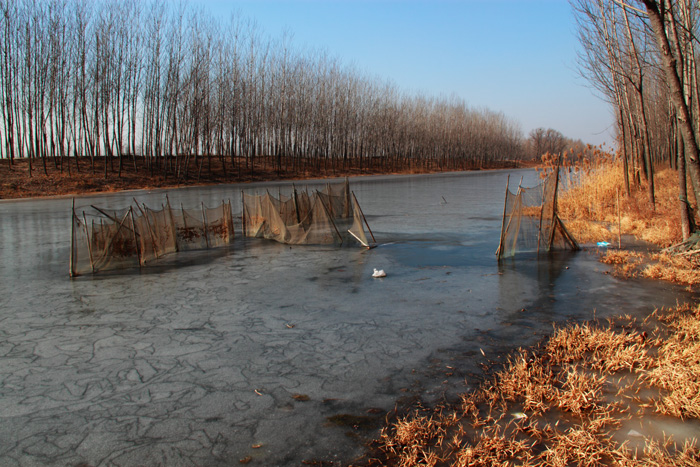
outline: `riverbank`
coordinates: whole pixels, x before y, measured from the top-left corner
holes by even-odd
[[[519,161],[506,161],[484,167],[472,164],[452,165],[448,167],[428,163],[414,164],[408,160],[399,166],[386,167],[381,160],[366,161],[360,167],[356,164],[302,163],[298,161],[268,157],[258,157],[250,164],[240,157],[234,165],[237,169],[233,172],[216,157],[183,158],[177,161],[173,158],[160,160],[157,165],[146,166],[143,158],[124,158],[121,162],[116,158],[87,158],[67,158],[63,160],[33,160],[30,176],[29,159],[16,159],[11,163],[7,160],[0,161],[0,199],[15,199],[117,192],[138,189],[175,188],[212,185],[226,183],[242,183],[263,181],[298,180],[317,178],[353,177],[365,175],[416,174],[471,170],[484,170],[527,167],[534,167],[534,163]]]
[[[586,322],[555,328],[551,336],[534,348],[516,349],[486,382],[473,391],[464,393],[457,404],[427,408],[417,405],[384,428],[373,446],[373,452],[361,465],[431,466],[444,465],[467,466],[517,465],[539,466],[562,465],[689,466],[699,464],[700,454],[696,441],[700,404],[700,306],[685,304],[669,310],[655,310],[643,323],[623,317],[607,322]]]
[[[420,403],[399,410],[371,446],[371,453],[357,465],[491,466],[496,465],[559,466],[567,465],[688,466],[700,464],[700,453],[696,437],[700,427],[700,303],[679,303],[675,308],[646,310],[646,318],[639,320],[626,315],[605,321],[593,320],[555,326],[551,334],[534,347],[517,349],[492,363],[494,370],[486,371],[485,382],[473,390],[462,393],[459,400],[424,408]],[[583,243],[606,241],[612,248],[600,257],[604,263],[611,264],[617,277],[663,280],[686,285],[690,290],[700,282],[697,252],[676,255],[658,251],[680,241],[679,221],[673,203],[677,199],[673,171],[662,171],[657,178],[657,206],[654,210],[645,200],[644,186],[634,190],[630,197],[619,196],[621,172],[612,164],[583,176],[582,182],[560,196],[559,212],[571,233]],[[637,240],[628,251],[622,241],[624,234],[647,242],[652,248],[640,251]]]

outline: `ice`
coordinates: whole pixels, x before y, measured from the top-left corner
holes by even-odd
[[[530,345],[550,330],[552,321],[580,320],[616,314],[650,312],[653,306],[672,305],[685,293],[675,288],[650,282],[622,282],[602,273],[606,268],[587,252],[555,254],[539,258],[523,255],[499,264],[495,259],[507,171],[462,174],[351,179],[351,185],[380,246],[373,249],[319,246],[289,246],[262,240],[237,237],[233,247],[179,254],[157,265],[122,272],[68,279],[71,199],[0,202],[0,427],[0,465],[231,465],[250,455],[252,465],[299,465],[302,460],[350,461],[363,452],[361,440],[378,434],[378,424],[365,430],[328,422],[330,417],[346,415],[384,420],[381,411],[392,411],[398,399],[414,395],[430,401],[467,388],[487,356],[499,356],[519,345]],[[234,215],[240,212],[240,192],[278,192],[277,184],[250,184],[167,191],[172,204],[192,207],[232,200]],[[164,200],[164,190],[77,198],[76,204],[117,208],[129,205],[132,197],[157,208]],[[380,267],[391,274],[387,280],[372,279],[373,268]],[[281,192],[291,191],[291,184],[280,184]],[[523,174],[536,182],[535,172],[519,172]],[[309,397],[304,401],[293,399],[295,393]]]

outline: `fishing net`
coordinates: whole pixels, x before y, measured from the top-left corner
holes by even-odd
[[[346,180],[345,184],[328,185],[321,191],[317,190],[311,193],[305,191],[299,192],[295,189],[290,196],[279,195],[276,199],[269,193],[262,195],[243,194],[243,236],[269,239],[288,244],[359,244],[369,248],[369,243],[364,229],[366,222],[359,206]]]
[[[559,249],[578,249],[578,244],[568,232],[557,213],[556,198],[559,181],[558,173],[556,169],[548,175],[543,182],[532,188],[519,187],[515,194],[507,188],[502,226],[501,239],[497,253],[498,258],[511,257],[517,252],[543,252]]]
[[[139,204],[120,210],[110,210],[92,206],[86,207],[79,213],[73,208],[72,221],[70,271],[72,276],[141,266],[146,265],[166,255],[179,251],[219,247],[231,243],[234,237],[233,224],[230,201],[215,208],[208,208],[202,204],[201,210],[172,209],[169,201],[158,211]]]

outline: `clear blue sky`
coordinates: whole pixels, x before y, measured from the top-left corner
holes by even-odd
[[[321,49],[371,75],[391,80],[404,91],[435,96],[459,95],[472,107],[498,111],[520,123],[525,135],[537,127],[554,128],[566,136],[594,144],[613,142],[613,119],[610,106],[595,95],[578,73],[576,52],[578,45],[573,15],[567,0],[192,0],[191,5],[199,5],[223,21],[233,13],[255,20],[265,34],[272,38],[280,37],[285,30],[292,34],[292,44],[298,49]]]

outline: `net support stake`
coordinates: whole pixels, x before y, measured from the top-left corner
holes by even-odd
[[[139,265],[139,268],[141,268],[143,259],[142,257],[141,250],[139,247],[138,238],[137,240],[136,228],[133,211],[133,207],[129,207],[129,214],[131,218],[132,226],[133,239],[134,239],[137,256]]]
[[[166,204],[168,212],[168,217],[170,221],[171,226],[171,230],[175,245],[176,252],[179,252],[179,245],[177,237],[177,233],[171,207],[167,193],[166,194]]]
[[[111,215],[105,211],[93,205],[91,205],[91,207],[109,219],[116,223],[120,223],[120,229],[122,225],[124,221],[124,220],[120,221],[119,218],[115,217]],[[130,230],[134,230],[135,235],[140,235],[133,229]]]
[[[557,211],[557,197],[559,180],[559,176],[561,160],[561,152],[557,162],[555,178],[555,185],[553,197],[552,208],[552,222],[550,236],[548,243],[547,251],[551,250],[553,244],[556,231],[554,222]]]
[[[350,230],[348,230],[348,233],[354,237],[361,245],[369,249],[370,247],[371,249],[370,245],[369,245],[364,242],[356,235]]]
[[[343,216],[346,218],[350,216],[350,201],[351,203],[350,194],[349,179],[346,175],[345,180],[344,191],[344,195],[345,199]]]
[[[295,186],[293,183],[293,194],[294,206],[296,215],[297,223],[300,224],[301,222],[299,210],[298,206],[297,191]]]
[[[156,243],[155,234],[151,226],[147,215],[145,210],[140,206],[135,198],[132,198],[134,202],[144,218],[152,241],[152,245],[154,256],[157,258],[161,258],[156,248]],[[146,208],[145,203],[143,208]],[[135,222],[134,225],[135,228]]]
[[[71,232],[70,254],[69,263],[69,277],[75,277],[74,264],[74,255],[75,233],[75,198],[73,198],[72,201]]]
[[[621,219],[620,198],[620,190],[618,186],[617,191],[617,203],[618,225],[618,248],[621,249]]]
[[[247,237],[246,215],[244,192],[241,189],[241,194],[242,216],[242,234],[244,238]]]
[[[355,196],[354,192],[351,192],[354,200],[359,209],[366,226],[367,226],[369,232],[371,236],[374,243],[376,243],[376,241],[371,229],[368,223],[360,205]]]
[[[318,196],[318,198],[321,203],[321,204],[325,211],[339,238],[342,245],[342,243],[343,239],[332,217],[321,196]],[[319,195],[321,194],[318,190],[317,193]]]
[[[234,237],[234,228],[232,219],[231,208],[231,203],[230,197],[227,204],[222,198],[222,209],[224,212],[225,224],[227,228],[227,234],[226,243],[229,245]]]
[[[502,223],[501,228],[501,232],[499,240],[499,245],[496,254],[497,258],[500,259],[502,254],[503,241],[504,237],[505,229],[505,220],[506,216],[507,204],[509,185],[510,174],[508,174],[507,179],[505,194],[504,201]]]
[[[208,236],[207,219],[206,220],[205,207],[202,201],[201,205],[202,209],[202,218],[204,230],[204,231],[205,242],[208,250],[210,247]]]
[[[89,234],[85,213],[83,210],[84,230],[85,228],[87,247],[88,245],[88,250],[90,262],[92,273],[94,273],[95,272],[93,256],[92,251],[91,238]]]
[[[572,235],[568,231],[559,217],[557,212],[556,217],[557,224],[561,231],[561,232],[565,239],[569,244],[574,251],[578,251],[580,248],[578,244]]]

